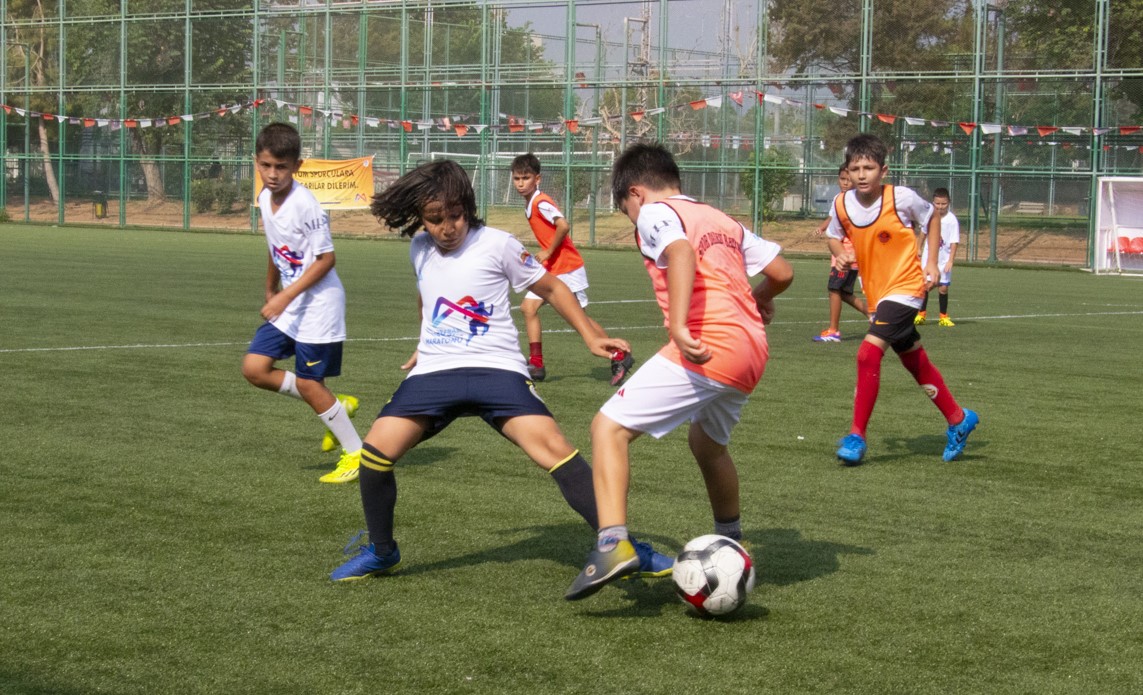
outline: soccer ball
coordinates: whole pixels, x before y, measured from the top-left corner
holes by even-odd
[[[703,616],[723,616],[738,610],[746,601],[755,581],[755,572],[752,559],[746,550],[736,541],[721,535],[710,534],[696,538],[687,543],[676,559],[673,572],[676,591],[682,600]]]

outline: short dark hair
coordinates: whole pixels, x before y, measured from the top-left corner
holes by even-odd
[[[541,174],[541,163],[539,159],[535,154],[530,152],[517,156],[512,160],[510,170],[514,173],[527,173],[537,175]]]
[[[627,198],[630,187],[634,185],[642,185],[655,190],[681,187],[680,171],[671,153],[661,143],[639,143],[629,147],[617,158],[612,167],[612,191],[614,204],[618,206]]]
[[[484,221],[478,217],[474,190],[467,174],[461,166],[452,160],[443,159],[422,164],[399,178],[387,188],[373,197],[370,208],[375,217],[404,236],[412,237],[423,227],[422,212],[429,203],[437,200],[446,206],[461,204],[469,228],[474,229],[484,226]]]
[[[948,189],[943,187],[939,187],[934,190],[933,194],[933,198],[942,197],[951,200],[951,197]]]
[[[844,163],[839,166],[838,175],[842,174],[847,172],[847,167],[846,163]]]
[[[845,151],[845,164],[847,168],[853,160],[865,158],[873,160],[880,166],[885,166],[888,150],[883,141],[876,136],[868,133],[862,133],[850,139],[847,143]]]
[[[259,132],[255,144],[255,154],[267,152],[274,157],[284,159],[301,160],[301,138],[299,132],[291,124],[276,122],[267,125]]]

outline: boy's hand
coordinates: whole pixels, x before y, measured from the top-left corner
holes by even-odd
[[[597,356],[606,358],[610,360],[617,351],[631,352],[630,344],[625,340],[604,335],[591,338],[586,343],[592,353]]]
[[[542,265],[549,259],[551,255],[551,250],[543,249],[534,254],[534,258]]]
[[[693,363],[698,364],[702,364],[710,360],[712,356],[709,348],[700,340],[693,338],[688,329],[684,327],[680,329],[671,331],[671,338],[676,344],[684,358]]]
[[[927,292],[933,288],[939,281],[940,275],[938,264],[934,261],[930,261],[925,270],[925,291]]]
[[[836,260],[835,267],[839,267],[839,270],[848,269],[856,260],[854,253],[850,251],[844,251],[840,254],[835,256]]]
[[[406,371],[411,369],[417,364],[419,352],[415,349],[410,358],[404,363],[399,368]]]
[[[268,321],[272,321],[279,317],[290,303],[290,298],[282,293],[278,293],[269,298],[260,311],[261,316]]]
[[[756,301],[759,312],[763,321],[764,325],[769,325],[773,319],[775,312],[775,304],[773,299],[761,300]]]

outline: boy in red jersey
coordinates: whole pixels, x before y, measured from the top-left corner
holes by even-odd
[[[639,558],[627,531],[627,500],[629,477],[629,444],[645,432],[659,438],[689,420],[688,443],[704,479],[714,519],[714,532],[738,540],[742,539],[738,477],[727,443],[747,398],[761,378],[769,355],[765,327],[774,315],[773,299],[793,281],[793,271],[776,244],[762,240],[723,212],[681,194],[679,170],[671,154],[660,144],[638,144],[627,149],[613,164],[612,190],[615,203],[636,225],[636,237],[671,339],[602,407],[592,423],[593,479],[599,517],[598,538],[585,566],[564,597],[572,601],[587,597],[614,579],[639,570]],[[761,273],[765,278],[753,289],[747,278]]]
[[[535,257],[548,272],[558,277],[575,295],[582,309],[589,303],[586,291],[588,284],[584,263],[569,234],[570,226],[551,197],[539,190],[542,178],[540,161],[532,152],[514,157],[511,166],[513,185],[526,202],[525,215],[541,248]],[[539,382],[547,378],[543,359],[541,322],[538,313],[545,300],[529,291],[521,303],[529,344],[528,372],[534,381]],[[612,386],[619,386],[635,364],[629,352],[623,351],[612,356]]]
[[[835,199],[827,231],[830,251],[843,262],[857,262],[873,321],[857,354],[857,377],[851,433],[840,440],[836,456],[849,466],[861,463],[866,451],[866,429],[879,392],[881,362],[886,349],[891,346],[907,369],[945,417],[949,425],[943,459],[951,462],[963,452],[968,436],[980,422],[977,413],[960,407],[945,384],[939,370],[929,361],[913,322],[927,292],[940,276],[937,261],[941,232],[940,218],[933,214],[933,206],[910,188],[881,184],[887,171],[887,147],[875,136],[863,133],[851,139],[846,148],[846,165],[854,188]],[[914,229],[927,234],[928,266],[923,270],[917,257]],[[845,249],[842,240],[848,237],[852,242],[852,252]]]

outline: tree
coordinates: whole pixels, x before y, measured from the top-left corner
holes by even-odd
[[[741,171],[739,181],[741,192],[752,201],[755,209],[761,204],[762,220],[772,220],[776,206],[798,178],[798,164],[794,157],[781,148],[757,149],[750,167]],[[760,191],[760,197],[755,198],[755,182],[758,174],[762,175]]]

